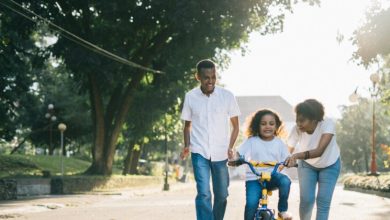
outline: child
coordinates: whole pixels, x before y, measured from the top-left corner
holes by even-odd
[[[276,112],[267,109],[263,109],[258,111],[249,119],[246,134],[248,138],[239,148],[238,153],[243,156],[247,160],[262,161],[260,162],[275,161],[280,162],[285,161],[289,155],[287,145],[278,137],[277,137],[282,129],[282,122]],[[272,177],[270,182],[267,187],[270,190],[277,188],[279,189],[278,215],[283,219],[290,220],[292,219],[291,214],[287,212],[288,206],[288,200],[291,182],[289,177],[277,171]],[[258,206],[261,195],[261,186],[256,175],[251,172],[247,166],[246,179],[246,195],[245,216],[245,220],[253,220]],[[273,167],[269,168],[256,168],[258,172],[272,172]]]

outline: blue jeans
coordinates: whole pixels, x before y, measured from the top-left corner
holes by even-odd
[[[315,200],[316,200],[317,210],[316,220],[327,220],[329,215],[330,206],[334,189],[340,172],[340,158],[334,164],[329,166],[325,168],[317,168],[312,166],[304,161],[298,161],[298,174],[300,190],[300,202],[299,211],[301,220],[311,220],[312,212]],[[317,196],[315,196],[316,192],[316,187],[318,184],[318,189]]]
[[[288,201],[290,189],[291,181],[288,176],[281,173],[276,173],[272,175],[271,180],[267,185],[267,190],[273,190],[277,188],[279,189],[279,193],[278,210],[279,212],[288,211]],[[246,196],[245,215],[244,213],[245,220],[253,220],[257,209],[259,204],[259,200],[261,197],[261,189],[262,191],[261,185],[258,180],[252,180],[250,181],[246,181]]]
[[[195,200],[197,220],[223,220],[227,203],[229,180],[229,176],[227,164],[227,160],[213,162],[196,153],[192,153],[191,155],[197,189],[197,195]],[[211,198],[212,196],[210,190],[210,175],[212,178],[212,182],[214,198],[214,202],[212,207]]]

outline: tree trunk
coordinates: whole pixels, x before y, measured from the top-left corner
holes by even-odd
[[[142,146],[141,145],[140,149],[133,149],[132,151],[130,165],[130,174],[138,174],[138,163],[140,156]]]
[[[93,108],[93,119],[95,130],[95,136],[94,145],[92,148],[93,161],[91,166],[87,169],[86,174],[111,175],[112,173],[112,167],[114,159],[117,141],[130,108],[133,100],[133,92],[138,86],[144,74],[141,72],[137,72],[127,86],[123,95],[118,98],[120,99],[116,114],[110,111],[105,116],[104,112],[104,108],[102,100],[102,96],[98,88],[97,82],[94,74],[89,74],[90,88],[90,97]],[[111,97],[111,100],[117,98],[119,97]],[[116,95],[116,93],[112,95]]]
[[[90,97],[92,108],[92,118],[94,129],[94,140],[92,148],[92,158],[93,160],[91,166],[86,170],[85,174],[96,174],[107,175],[107,170],[105,170],[104,161],[104,148],[105,128],[103,106],[102,98],[98,88],[96,78],[94,73],[88,74],[90,87]]]
[[[126,175],[130,173],[130,167],[132,152],[134,147],[134,143],[130,143],[128,147],[128,149],[126,157],[124,161],[124,167],[122,173],[124,175]]]

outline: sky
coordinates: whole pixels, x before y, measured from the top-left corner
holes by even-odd
[[[321,6],[311,6],[301,3],[294,7],[294,12],[286,14],[283,33],[262,36],[258,33],[252,33],[247,47],[249,51],[243,58],[239,51],[231,51],[231,63],[228,68],[219,72],[221,84],[238,96],[248,95],[253,96],[279,95],[293,106],[309,98],[314,98],[323,103],[327,117],[341,118],[340,105],[351,105],[348,99],[349,95],[353,93],[358,86],[362,96],[368,96],[368,88],[372,85],[369,76],[379,68],[375,66],[366,69],[351,60],[355,47],[349,39],[354,31],[364,22],[365,12],[370,4],[370,0],[322,0]],[[340,44],[336,39],[338,33],[344,34],[344,39]]]

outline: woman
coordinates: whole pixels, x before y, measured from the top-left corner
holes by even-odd
[[[340,151],[336,141],[335,124],[332,120],[324,117],[324,108],[322,104],[316,100],[312,99],[308,99],[303,102],[298,104],[295,108],[296,116],[296,126],[293,127],[288,139],[288,144],[291,152],[295,152],[287,159],[288,167],[295,166],[298,162],[298,174],[300,189],[300,206],[299,211],[301,220],[310,220],[314,204],[316,200],[317,210],[316,220],[324,220],[328,219],[330,206],[334,189],[340,172]],[[318,184],[318,191],[316,196],[315,192]]]

